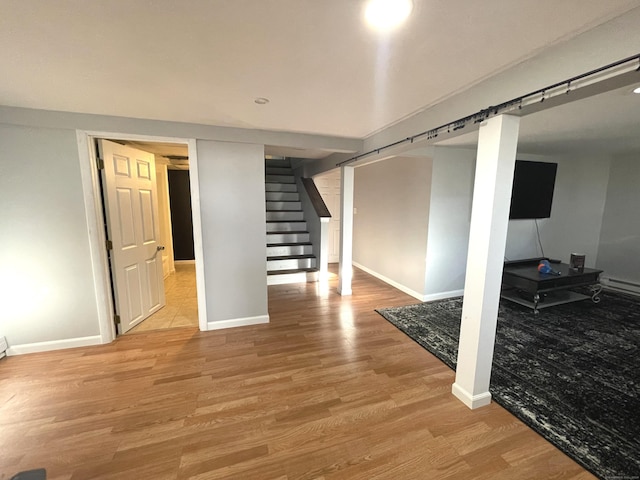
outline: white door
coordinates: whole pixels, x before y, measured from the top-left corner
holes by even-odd
[[[338,169],[329,174],[315,177],[314,182],[332,216],[329,225],[329,242],[328,263],[339,263],[340,235],[340,170]]]
[[[103,176],[104,196],[108,240],[113,244],[109,252],[112,279],[114,290],[116,313],[120,319],[117,333],[124,333],[164,306],[165,300],[161,251],[163,247],[159,245],[158,206],[154,155],[105,140],[98,140],[99,153],[104,162]]]

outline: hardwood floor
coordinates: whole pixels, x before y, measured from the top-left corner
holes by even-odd
[[[6,480],[19,470],[46,467],[49,480],[120,479],[505,479],[590,479],[594,477],[495,403],[473,412],[451,395],[452,371],[374,312],[374,308],[411,304],[416,300],[356,269],[352,297],[337,296],[335,275],[328,286],[313,284],[269,286],[270,324],[209,332],[178,328],[125,335],[108,345],[13,357],[0,361],[0,479]]]

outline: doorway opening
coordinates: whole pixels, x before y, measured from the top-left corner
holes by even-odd
[[[83,170],[84,184],[92,187],[85,200],[94,204],[87,217],[93,248],[96,288],[99,295],[99,319],[101,336],[104,344],[112,341],[118,334],[183,326],[200,327],[201,331],[207,329],[204,296],[204,275],[203,271],[199,197],[197,182],[197,159],[194,140],[159,137],[113,135],[109,133],[78,132],[80,152],[87,152],[87,163]],[[188,237],[192,241],[191,258],[176,262],[174,256],[174,243],[171,216],[171,193],[169,185],[170,171],[185,172],[195,177],[190,181],[192,188],[186,190],[187,204],[193,204],[193,212],[189,212],[189,220],[193,220]],[[144,253],[142,262],[125,265],[118,281],[113,261],[114,231],[109,221],[121,229],[119,239],[131,240],[135,234],[142,239]],[[108,162],[120,169],[149,181],[154,177],[154,191],[144,186],[138,191],[125,188],[116,189],[115,201],[108,199],[105,171]],[[99,142],[110,142],[119,147],[142,152],[131,155],[132,159],[128,164],[125,159],[128,153],[117,152],[109,159],[104,158]],[[143,212],[142,218],[126,214],[117,218],[115,223],[109,216],[118,204],[128,213]],[[143,295],[151,299],[144,308],[129,308],[141,304]],[[122,328],[122,315],[129,316],[126,328]],[[130,240],[124,250],[134,250]],[[158,279],[154,291],[154,271]],[[146,285],[146,293],[140,285]],[[104,165],[105,170],[96,169]],[[151,158],[146,164],[144,158]],[[127,291],[131,284],[135,287]]]
[[[341,190],[340,184],[341,180],[341,173],[340,169],[335,169],[325,173],[315,176],[313,179],[320,194],[331,214],[331,218],[329,224],[329,237],[328,260],[328,264],[336,264],[339,262],[340,240]]]

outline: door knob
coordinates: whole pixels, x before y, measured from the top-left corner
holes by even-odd
[[[165,246],[159,245],[156,247],[156,251],[161,251],[165,250]]]

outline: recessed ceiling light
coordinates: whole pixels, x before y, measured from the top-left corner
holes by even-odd
[[[382,31],[389,31],[403,23],[408,17],[412,10],[413,5],[411,0],[369,0],[365,10],[365,18],[368,24],[377,30]]]
[[[259,98],[255,98],[254,102],[257,104],[262,105],[269,103],[270,100],[266,98],[262,97],[257,97]]]
[[[640,87],[636,87],[633,91],[633,93],[638,94],[640,94]]]

